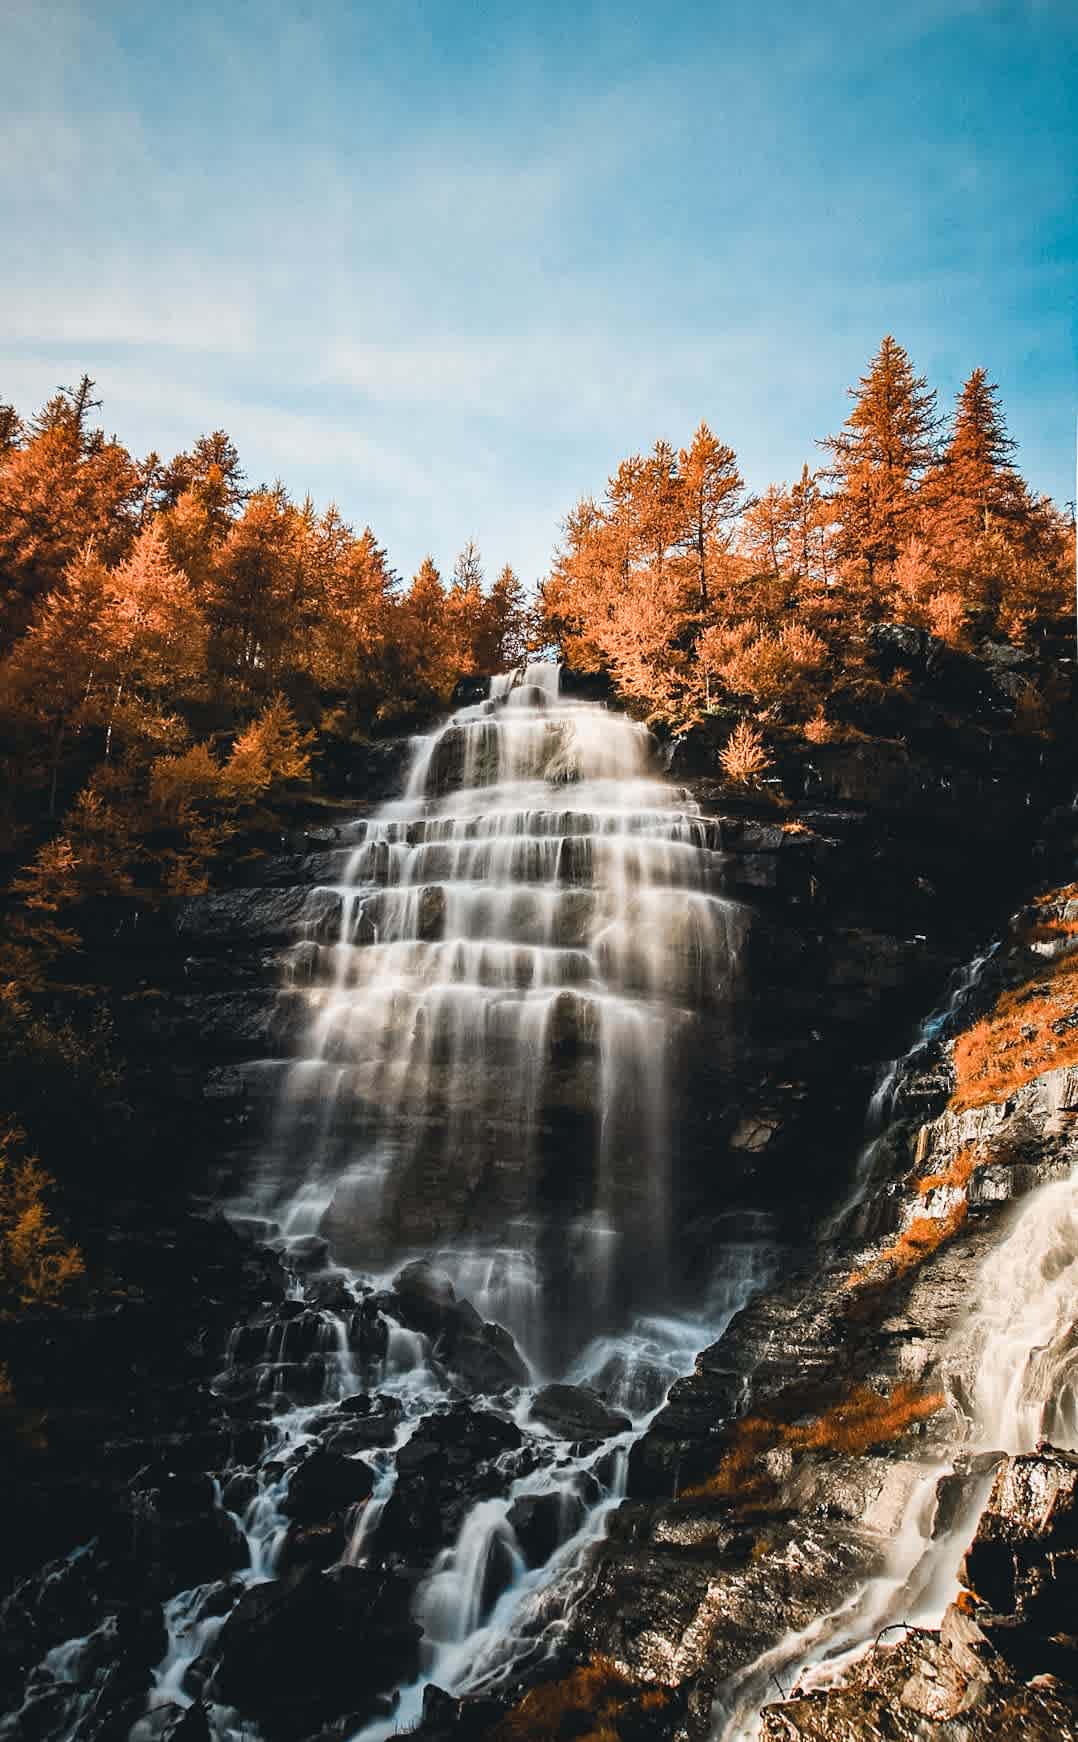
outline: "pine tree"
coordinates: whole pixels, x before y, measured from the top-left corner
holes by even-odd
[[[927,485],[937,535],[950,545],[992,530],[994,524],[1004,531],[1017,530],[1029,517],[1032,504],[1011,460],[1016,446],[1007,431],[996,384],[989,383],[985,369],[975,368],[959,392],[951,433],[938,466]]]
[[[161,507],[175,507],[182,495],[192,491],[206,511],[209,526],[215,539],[223,538],[250,495],[243,487],[245,476],[236,447],[224,430],[217,430],[198,439],[191,452],[178,453],[168,466],[162,469],[159,487]]]
[[[0,643],[21,631],[32,617],[34,601],[57,585],[68,565],[91,540],[98,556],[108,564],[124,557],[134,534],[140,472],[124,448],[87,423],[99,403],[92,395],[94,383],[85,375],[76,387],[60,389],[32,422],[27,439],[0,452]]]
[[[89,548],[70,564],[60,584],[38,602],[31,624],[0,668],[0,713],[23,746],[23,777],[37,765],[48,778],[48,815],[55,816],[63,761],[84,723],[93,717],[96,699],[109,683],[108,639],[104,627],[108,612],[108,571]]]
[[[247,501],[242,516],[233,523],[213,565],[205,607],[210,626],[212,662],[225,681],[237,680],[247,687],[267,691],[276,682],[303,613],[303,563],[304,527],[302,515],[289,501],[281,484],[254,492]]]
[[[743,518],[741,535],[743,548],[759,571],[767,573],[776,580],[788,573],[792,565],[792,546],[795,523],[795,507],[790,493],[785,485],[770,484],[760,497],[748,507]]]
[[[22,424],[14,405],[0,400],[0,462],[21,444],[23,433]]]
[[[707,610],[710,604],[716,553],[729,549],[734,526],[745,505],[744,484],[733,448],[717,440],[705,422],[701,422],[688,449],[682,449],[679,456],[682,501],[684,517],[683,546],[694,558],[700,609]]]
[[[934,460],[936,449],[936,397],[924,378],[915,375],[905,349],[888,334],[857,387],[848,390],[855,404],[841,432],[822,443],[832,454],[830,474],[838,486],[834,506],[840,529],[839,555],[866,568],[870,586],[878,582],[882,571],[891,569],[904,542],[916,528],[917,484]]]
[[[529,617],[523,586],[511,565],[506,563],[491,586],[488,602],[490,626],[490,670],[506,670],[518,664],[528,651]]]
[[[171,561],[162,529],[154,522],[138,538],[129,560],[110,575],[107,587],[108,609],[101,633],[111,649],[121,681],[146,693],[176,695],[205,672],[206,625],[187,577]]]
[[[452,581],[446,597],[446,609],[452,626],[458,675],[466,675],[484,670],[484,657],[489,650],[487,601],[483,589],[484,573],[480,552],[474,541],[470,539],[456,559]]]
[[[790,491],[791,524],[790,533],[792,566],[800,582],[825,587],[830,585],[833,578],[834,561],[831,548],[834,528],[834,512],[832,504],[822,491],[820,472],[811,472],[806,462],[799,479]]]

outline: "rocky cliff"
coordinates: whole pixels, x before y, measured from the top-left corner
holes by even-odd
[[[974,975],[962,972],[1030,876],[1030,818],[1051,791],[1036,751],[999,750],[996,698],[963,734],[932,717],[921,746],[826,745],[788,783],[798,800],[740,802],[697,762],[685,769],[741,920],[735,973],[679,1064],[673,1205],[688,1290],[747,1223],[765,1227],[774,1278],[678,1384],[630,1454],[626,1498],[579,1569],[553,1658],[524,1653],[538,1687],[576,1681],[549,1709],[510,1678],[479,1700],[426,1699],[424,1728],[480,1735],[505,1721],[515,1736],[582,1733],[572,1713],[609,1707],[616,1735],[696,1735],[788,1688],[820,1625],[878,1576],[920,1486],[961,1521],[1000,1467],[997,1446],[970,1448],[956,1328],[973,1275],[997,1246],[1013,1201],[1070,1173],[1077,1092],[1070,1063],[1031,1072],[1012,1094],[954,1108],[953,1038],[1044,962],[1041,926],[1071,922],[1043,904]],[[162,1616],[197,1581],[200,1627],[219,1644],[187,1665],[183,1706],[161,1702],[149,1735],[197,1737],[206,1692],[300,1738],[378,1714],[419,1663],[409,1595],[459,1529],[462,1504],[505,1494],[535,1450],[508,1417],[520,1360],[510,1340],[433,1275],[360,1296],[321,1274],[324,1241],[288,1277],[263,1235],[217,1213],[265,1153],[282,1062],[293,1052],[302,1002],[279,976],[283,948],[332,937],[339,915],[333,890],[361,801],[328,802],[276,842],[258,842],[221,887],[102,945],[134,1096],[156,1109],[144,1166],[90,1220],[92,1251],[109,1255],[109,1282],[82,1310],[27,1320],[7,1338],[18,1407],[6,1520],[11,1580],[1,1670],[18,1734],[119,1737],[140,1721],[163,1647]],[[1052,1639],[1059,1543],[1025,1512],[1027,1584],[978,1596],[984,1613],[906,1638],[844,1685],[780,1705],[768,1725],[845,1722],[867,1738],[888,1687],[950,1678],[952,1703],[985,1682],[984,1710],[1054,1712],[1069,1694],[1027,1685],[1043,1672],[1066,1680],[1067,1652],[1007,1657],[999,1638]],[[250,1499],[251,1470],[272,1440],[276,1398],[317,1397],[343,1328],[358,1388],[314,1424],[317,1452],[286,1468],[288,1542],[271,1584],[241,1588],[248,1550],[227,1521]],[[392,1507],[379,1516],[379,1568],[338,1566],[372,1493],[369,1459],[396,1440],[397,1424],[374,1379],[394,1326],[435,1344],[446,1399],[409,1442]],[[599,1398],[548,1397],[545,1431],[600,1448],[625,1425]],[[515,1539],[540,1568],[573,1529],[535,1506],[514,1521]],[[362,1674],[341,1670],[343,1641],[381,1627]],[[1043,865],[1059,864],[1072,847],[1067,816],[1057,819]],[[942,998],[901,1070],[879,1071]],[[614,1477],[598,1455],[594,1483],[573,1496],[582,1513]],[[385,778],[386,750],[376,771],[338,771],[353,793]],[[450,1223],[463,1201],[448,1173],[438,1210]],[[34,1669],[77,1638],[60,1674]],[[877,1079],[876,1127],[863,1142],[864,1112]],[[565,1610],[565,1579],[552,1586],[551,1613]],[[1068,1460],[1044,1452],[1055,1482]]]

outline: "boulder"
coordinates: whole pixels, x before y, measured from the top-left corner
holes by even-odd
[[[375,1550],[401,1566],[420,1567],[428,1565],[439,1551],[454,1542],[466,1514],[475,1501],[506,1494],[522,1465],[508,1456],[522,1449],[523,1436],[514,1421],[464,1405],[426,1419],[397,1454],[397,1480],[378,1525]]]
[[[311,1524],[328,1519],[333,1514],[369,1498],[374,1485],[374,1475],[369,1466],[360,1460],[346,1456],[339,1452],[317,1448],[296,1469],[291,1478],[281,1508],[286,1517],[303,1524]]]
[[[510,1507],[507,1516],[527,1566],[531,1569],[544,1565],[561,1545],[577,1532],[584,1520],[586,1509],[584,1503],[571,1489],[565,1488],[539,1495],[519,1497]]]
[[[556,1437],[569,1440],[603,1440],[629,1430],[633,1424],[628,1416],[610,1407],[597,1392],[586,1386],[551,1383],[537,1392],[531,1404],[530,1417],[550,1430]]]
[[[343,1514],[335,1514],[327,1520],[314,1524],[289,1523],[274,1568],[282,1576],[299,1567],[312,1567],[323,1570],[340,1561],[346,1549],[348,1537]]]
[[[250,1564],[247,1540],[231,1513],[211,1503],[202,1509],[169,1510],[169,1500],[162,1511],[152,1490],[134,1494],[130,1506],[119,1509],[99,1535],[97,1547],[98,1578],[104,1591],[124,1597],[133,1586],[147,1597],[160,1602],[194,1585],[225,1578]]]
[[[160,1733],[161,1742],[211,1742],[211,1731],[206,1708],[201,1702],[196,1702],[185,1709],[169,1709],[169,1721]]]
[[[376,1399],[365,1393],[359,1393],[345,1399],[333,1410],[318,1417],[312,1425],[322,1434],[327,1448],[350,1455],[359,1450],[392,1447],[403,1416],[403,1407],[399,1399],[387,1394],[379,1394]]]
[[[1034,1453],[1008,1457],[999,1465],[974,1538],[965,1555],[960,1572],[961,1581],[998,1615],[1016,1616],[1020,1622],[1035,1623],[1050,1631],[1053,1612],[1058,1622],[1068,1613],[1073,1620],[1075,1599],[1078,1595],[1078,1456],[1045,1447]],[[1055,1667],[1047,1659],[1039,1666],[1045,1670]]]
[[[407,1328],[420,1331],[433,1339],[440,1335],[460,1309],[452,1282],[444,1272],[439,1271],[427,1260],[418,1260],[405,1266],[396,1277],[392,1286],[391,1306],[396,1308],[395,1315]],[[474,1309],[470,1309],[476,1321],[481,1322]]]
[[[215,1698],[257,1718],[270,1735],[305,1736],[334,1717],[369,1714],[377,1697],[417,1674],[420,1628],[410,1619],[410,1586],[395,1575],[342,1566],[324,1573],[308,1570],[250,1588],[229,1616],[219,1638],[220,1658],[212,1687]]]
[[[385,1302],[386,1308],[406,1328],[420,1332],[431,1340],[433,1357],[472,1391],[492,1396],[527,1383],[530,1375],[510,1333],[500,1325],[483,1320],[470,1302],[458,1298],[450,1278],[424,1259],[409,1264],[399,1273]]]

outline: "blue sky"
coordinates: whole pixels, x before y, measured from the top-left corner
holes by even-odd
[[[232,433],[253,481],[276,477],[372,526],[406,575],[429,549],[446,569],[467,537],[478,540],[491,570],[510,559],[529,581],[545,571],[562,516],[582,492],[599,489],[618,458],[663,436],[681,443],[702,417],[737,450],[751,485],[793,476],[845,414],[845,391],[889,329],[948,401],[970,368],[982,363],[999,383],[1027,476],[1061,501],[1073,494],[1078,148],[1078,4],[1073,0],[756,1],[656,6],[440,0],[286,0],[122,4],[107,0],[0,0],[0,223],[10,248],[0,279],[0,394],[26,411],[85,369],[98,379],[106,424],[138,451],[173,452],[215,425]]]

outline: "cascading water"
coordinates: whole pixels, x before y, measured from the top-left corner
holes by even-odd
[[[493,681],[491,695],[418,743],[405,797],[359,828],[338,892],[343,920],[335,942],[300,945],[313,1009],[308,1043],[289,1076],[278,1139],[280,1220],[290,1235],[322,1231],[340,1262],[383,1267],[390,1255],[433,1250],[465,1294],[515,1333],[542,1364],[556,1363],[632,1305],[666,1304],[669,1225],[668,1055],[690,1010],[727,992],[736,967],[741,910],[719,895],[716,833],[693,802],[657,775],[647,730],[602,707],[559,695],[557,666],[541,664]]]
[[[939,1363],[939,1378],[964,1428],[960,1449],[965,1455],[1030,1453],[1043,1439],[1063,1451],[1078,1451],[1078,1173],[1076,1164],[1068,1177],[1043,1184],[1013,1214],[1005,1237],[977,1267],[968,1310],[953,1328]],[[774,1645],[721,1690],[715,1707],[715,1742],[756,1742],[761,1709],[783,1684],[806,1694],[829,1686],[882,1635],[904,1627],[938,1628],[945,1609],[959,1591],[959,1569],[991,1487],[993,1464],[967,1481],[965,1499],[945,1529],[936,1530],[938,1483],[954,1469],[954,1453],[928,1461],[909,1484],[881,1571],[848,1594],[840,1605]],[[980,956],[960,982],[948,1006],[929,1021],[908,1057],[911,1063],[954,1014],[989,959]],[[890,1094],[903,1070],[884,1075]]]
[[[335,1488],[313,1508],[351,1593],[397,1580],[422,1631],[417,1660],[406,1622],[400,1671],[373,1664],[364,1734],[370,1742],[416,1720],[428,1681],[459,1691],[489,1689],[550,1652],[563,1632],[581,1555],[623,1494],[629,1448],[678,1378],[766,1277],[771,1260],[768,1218],[743,1218],[717,1246],[713,1279],[680,1278],[670,1256],[677,1159],[669,1114],[679,1038],[704,1009],[720,1014],[736,978],[743,913],[720,893],[719,827],[658,773],[647,730],[599,706],[560,695],[557,667],[538,665],[492,682],[490,695],[418,742],[404,798],[350,828],[339,881],[311,892],[309,925],[290,955],[288,982],[311,1008],[300,1055],[287,1067],[278,1120],[252,1198],[234,1210],[278,1250],[290,1278],[286,1298],[235,1329],[217,1392],[253,1450],[224,1469],[213,1490],[220,1523],[246,1553],[226,1589],[213,1574],[163,1605],[169,1644],[131,1742],[154,1742],[197,1699],[218,1742],[258,1734],[258,1715],[303,1691],[304,1663],[283,1684],[245,1686],[227,1645],[237,1597],[305,1571],[304,1492],[331,1478]],[[61,1711],[75,1736],[87,1695],[78,1676],[93,1640],[58,1649],[36,1671],[21,1719]],[[543,1414],[538,1378],[564,1381],[547,1389],[588,1416],[580,1428]],[[416,1471],[424,1506],[443,1463],[453,1474],[414,1534]],[[461,1500],[458,1447],[467,1441],[480,1473]],[[327,903],[339,906],[339,928],[326,928]]]

